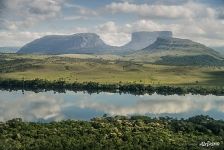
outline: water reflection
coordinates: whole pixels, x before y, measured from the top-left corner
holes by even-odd
[[[156,94],[150,95],[145,95],[137,96],[126,94],[118,95],[120,94],[103,93],[90,95],[86,93],[78,92],[57,93],[49,92],[41,93],[25,92],[23,95],[21,91],[6,92],[8,91],[0,91],[0,120],[5,121],[10,119],[19,117],[27,121],[49,121],[67,119],[76,119],[87,120],[94,117],[101,116],[106,113],[112,115],[140,115],[161,116],[168,116],[180,118],[185,117],[183,118],[201,114],[208,115],[214,118],[219,119],[224,119],[224,96],[219,96],[209,95],[205,96],[199,95],[193,95],[189,94],[184,96],[173,95],[165,96]]]

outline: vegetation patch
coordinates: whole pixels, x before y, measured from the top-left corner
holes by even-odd
[[[132,150],[138,149],[167,150],[175,149],[179,150],[188,149],[193,149],[197,150],[206,149],[215,149],[220,150],[224,148],[223,142],[224,140],[224,121],[216,120],[207,116],[197,116],[187,119],[183,119],[179,120],[167,117],[159,118],[152,118],[145,116],[136,116],[128,117],[122,116],[108,117],[106,116],[99,118],[94,118],[90,121],[79,121],[69,120],[57,122],[44,123],[36,122],[24,122],[20,119],[15,119],[0,123],[0,149],[5,150],[14,149],[12,150],[28,149],[37,150],[42,149],[47,150],[80,149],[134,149]],[[211,143],[207,147],[205,143]]]
[[[200,66],[223,66],[224,64],[224,60],[221,60],[208,55],[197,55],[193,56],[163,56],[162,55],[161,60],[156,61],[155,64],[159,64],[174,65],[187,66],[185,65]]]
[[[176,94],[181,95],[190,93],[193,94],[197,94],[206,95],[210,94],[217,95],[224,95],[224,88],[220,87],[214,88],[204,88],[199,86],[195,87],[191,87],[163,86],[154,86],[134,83],[130,84],[117,83],[113,84],[103,84],[95,82],[85,82],[81,83],[77,82],[69,83],[63,80],[59,80],[51,81],[39,79],[29,80],[4,79],[0,79],[0,89],[7,90],[23,90],[39,92],[44,91],[53,90],[57,92],[66,92],[66,90],[77,91],[86,91],[89,93],[107,92],[116,93],[118,92],[123,93],[128,93],[136,95],[152,94],[155,93],[163,95],[171,95]]]

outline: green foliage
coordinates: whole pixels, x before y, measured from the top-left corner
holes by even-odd
[[[217,88],[204,88],[199,86],[195,87],[190,87],[162,86],[154,86],[135,83],[127,83],[123,84],[121,83],[107,84],[103,84],[95,82],[85,82],[81,83],[77,82],[69,83],[62,79],[51,81],[39,79],[29,80],[6,79],[1,79],[0,77],[0,89],[7,90],[23,90],[39,92],[44,91],[53,90],[57,92],[65,92],[66,90],[77,91],[86,91],[89,93],[106,92],[117,93],[115,92],[126,93],[130,93],[136,95],[142,95],[147,93],[150,94],[155,93],[163,95],[171,95],[175,94],[182,95],[190,93],[195,94],[208,95],[206,94],[220,95],[224,95],[224,88],[221,87]]]
[[[16,119],[10,120],[4,123],[0,123],[0,149],[3,150],[14,149],[12,150],[21,149],[31,149],[35,150],[43,149],[47,150],[78,149],[149,149],[169,149],[203,149],[203,147],[199,146],[200,143],[209,141],[214,142],[219,142],[220,146],[214,146],[213,149],[223,149],[223,140],[224,121],[220,121],[212,119],[206,116],[198,116],[184,120],[178,120],[170,118],[152,118],[144,116],[135,116],[129,117],[119,116],[111,117],[105,116],[101,118],[94,118],[90,121],[77,121],[69,120],[57,122],[43,123],[22,122],[21,119]],[[218,125],[220,130],[215,129]]]
[[[213,57],[209,55],[197,55],[193,56],[178,56],[180,57],[174,56],[165,56],[161,57],[161,60],[156,61],[155,64],[160,64],[171,65],[184,66],[188,65],[189,66],[223,66],[224,64],[224,60],[221,60]]]

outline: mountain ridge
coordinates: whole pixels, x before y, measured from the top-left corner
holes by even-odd
[[[144,60],[146,62],[154,63],[158,64],[162,64],[167,65],[165,64],[174,65],[194,65],[192,64],[199,65],[224,65],[224,63],[222,55],[216,51],[202,44],[193,41],[188,39],[173,38],[163,38],[159,37],[154,43],[143,49],[126,56],[127,58],[131,58],[136,61],[140,61]]]
[[[119,46],[120,51],[127,53],[134,52],[132,51],[140,50],[148,46],[154,42],[155,42],[158,37],[172,37],[172,32],[170,31],[154,31],[150,32],[146,31],[140,31],[136,32],[133,32],[131,35],[131,41],[124,45],[120,47]]]
[[[214,50],[213,49],[206,46],[197,42],[195,42],[191,40],[187,39],[175,38],[163,38],[159,37],[154,43],[143,49],[143,51],[148,51],[153,53],[154,52],[163,51],[170,50],[168,51],[178,50],[182,51],[199,52],[205,52],[210,53],[214,55],[219,56],[219,53]]]
[[[223,64],[223,59],[222,55],[211,48],[199,43],[193,41],[188,39],[184,39],[176,38],[172,36],[172,32],[168,31],[161,31],[149,32],[141,31],[132,33],[132,40],[128,43],[123,46],[119,47],[111,46],[106,44],[100,37],[100,36],[94,33],[79,33],[71,35],[51,35],[40,38],[33,41],[27,44],[20,49],[18,53],[51,54],[95,54],[99,55],[106,54],[113,54],[119,55],[130,60],[142,61],[146,62],[164,64],[192,64],[191,61],[197,64],[206,64],[211,65],[216,64],[220,65]],[[180,61],[183,60],[183,62]]]
[[[19,53],[23,53],[52,54],[59,54],[78,53],[85,53],[87,54],[103,52],[106,50],[109,50],[114,49],[114,46],[110,46],[104,43],[97,34],[93,33],[76,33],[78,34],[68,35],[49,35],[35,40],[23,46],[18,52]]]
[[[100,36],[95,33],[79,33],[71,35],[48,35],[35,40],[23,46],[18,52],[19,53],[34,53],[39,54],[37,53],[44,54],[65,54],[72,53],[70,54],[77,53],[90,54],[109,53],[118,54],[129,53],[146,47],[151,44],[159,37],[172,37],[172,32],[170,31],[155,31],[151,32],[145,31],[140,31],[138,32],[133,32],[132,35],[132,40],[128,43],[124,45],[119,47],[117,46],[112,46],[105,43],[100,37]]]

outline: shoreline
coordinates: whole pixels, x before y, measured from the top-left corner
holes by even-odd
[[[59,80],[51,81],[39,79],[29,80],[6,79],[4,79],[0,78],[0,89],[3,90],[10,90],[8,91],[17,90],[21,90],[39,92],[49,91],[51,90],[56,92],[63,93],[66,91],[75,91],[73,92],[81,91],[85,91],[89,93],[109,92],[112,93],[126,93],[136,95],[142,95],[147,94],[152,95],[150,94],[156,93],[162,95],[171,95],[178,94],[176,95],[193,94],[208,95],[210,94],[218,96],[223,96],[224,94],[224,87],[214,87],[216,88],[197,86],[175,86],[165,85],[153,86],[149,84],[147,86],[146,84],[128,83],[122,84],[124,83],[104,84],[96,82],[86,82],[78,83],[80,82],[69,83],[63,80]]]

